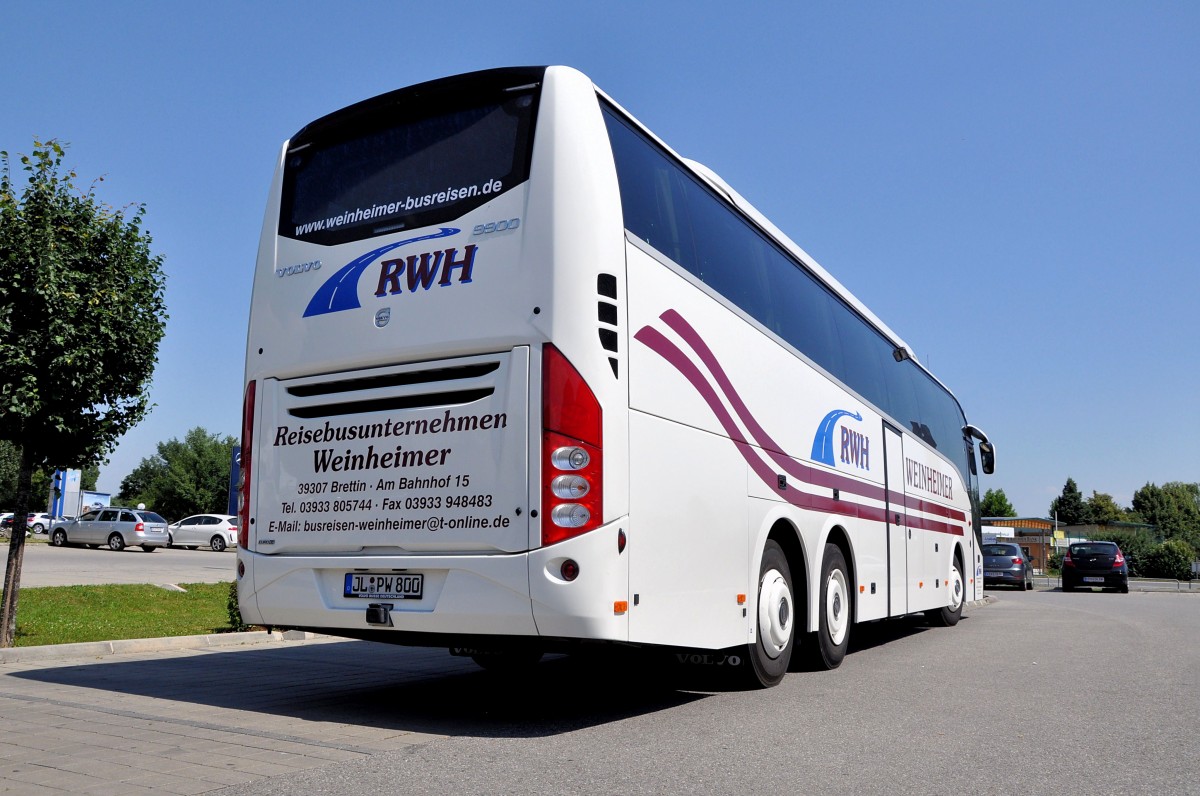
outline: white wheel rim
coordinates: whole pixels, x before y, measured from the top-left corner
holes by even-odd
[[[827,583],[825,604],[826,624],[831,641],[836,645],[841,645],[845,639],[849,624],[849,594],[845,574],[842,570],[836,569],[831,572]]]
[[[950,607],[951,611],[957,611],[963,602],[964,590],[962,575],[956,566],[952,570],[950,583],[952,595]]]
[[[760,586],[758,612],[761,646],[769,658],[776,659],[786,649],[791,637],[794,618],[794,608],[791,592],[786,580],[778,570],[772,569],[764,573]]]

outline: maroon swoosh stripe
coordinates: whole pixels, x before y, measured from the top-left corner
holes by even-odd
[[[887,494],[883,488],[805,465],[787,455],[754,418],[716,357],[696,331],[673,309],[660,316],[696,353],[716,380],[723,393],[760,448],[789,475],[811,486],[830,488],[883,502]],[[766,485],[776,488],[776,473],[760,457],[735,422],[709,382],[687,355],[657,330],[645,325],[634,337],[656,352],[681,373],[703,398],[752,470]],[[798,507],[881,522],[887,522],[887,510],[841,499],[836,500],[800,491],[788,485],[781,493],[785,500]],[[906,510],[905,523],[910,526],[955,535],[963,535],[963,528],[931,519],[908,515]],[[940,509],[935,513],[954,512],[965,520],[965,515],[917,500],[903,498],[903,504],[917,510]]]

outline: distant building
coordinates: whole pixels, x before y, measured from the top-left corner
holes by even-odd
[[[1058,524],[1051,518],[1026,518],[984,517],[982,521],[982,531],[985,542],[998,539],[1011,540],[1021,545],[1030,557],[1035,569],[1044,572],[1049,556],[1056,550],[1063,550],[1073,542],[1087,540],[1101,533],[1147,531],[1158,541],[1162,542],[1157,526],[1145,524],[1124,522],[1109,522],[1081,525],[1069,525]]]
[[[1057,529],[1055,520],[1044,518],[1036,518],[984,517],[982,521],[982,531],[985,542],[999,539],[1012,540],[1021,546],[1029,557],[1035,571],[1045,572],[1048,559],[1055,548],[1063,545],[1058,542],[1064,538],[1061,530]]]

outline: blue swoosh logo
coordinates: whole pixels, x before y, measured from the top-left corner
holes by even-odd
[[[308,317],[359,308],[361,305],[358,299],[358,284],[362,275],[370,265],[382,255],[404,245],[421,241],[447,237],[457,234],[462,230],[455,228],[440,228],[439,232],[398,241],[365,253],[341,268],[328,279],[316,290],[302,317]]]
[[[836,423],[842,417],[847,416],[859,421],[863,419],[860,413],[843,410],[835,410],[828,413],[821,422],[815,435],[811,452],[811,458],[815,461],[836,467],[833,449],[833,436]]]

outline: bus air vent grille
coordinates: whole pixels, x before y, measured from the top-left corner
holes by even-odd
[[[597,318],[600,325],[598,331],[601,347],[615,355],[607,357],[614,375],[619,378],[619,366],[617,354],[619,354],[619,311],[616,302],[618,295],[617,280],[614,275],[601,273],[597,280],[597,291],[600,296],[597,307]]]
[[[322,377],[297,379],[284,388],[291,399],[287,413],[294,417],[308,419],[412,409],[435,409],[468,404],[494,395],[498,378],[502,378],[501,362],[488,358],[463,364],[413,365],[366,370],[351,374],[343,373]]]

